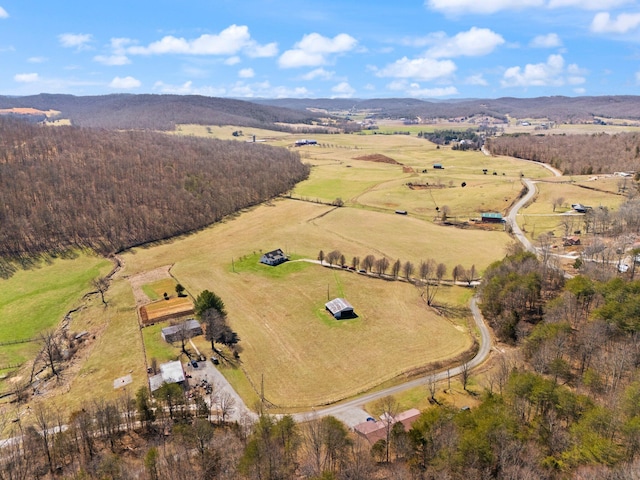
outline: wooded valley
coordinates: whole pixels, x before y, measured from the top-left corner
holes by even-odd
[[[69,127],[53,128],[0,119],[0,222],[3,226],[0,232],[0,256],[5,259],[63,250],[72,247],[87,247],[106,254],[151,241],[167,238],[201,228],[245,207],[257,204],[287,191],[308,175],[308,167],[302,164],[297,153],[261,144],[167,136],[161,133],[96,130]]]

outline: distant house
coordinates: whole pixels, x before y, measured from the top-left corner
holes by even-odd
[[[336,298],[325,304],[326,309],[337,319],[350,318],[354,317],[355,315],[353,306],[343,298]]]
[[[503,222],[503,218],[502,214],[495,212],[487,212],[481,214],[481,221],[485,223],[499,223]]]
[[[172,361],[160,365],[160,373],[149,378],[150,388],[152,392],[159,389],[165,383],[169,384],[174,383],[184,385],[186,379],[181,361]]]
[[[574,204],[571,205],[571,206],[573,210],[579,213],[586,213],[587,211],[592,209],[592,207],[583,205],[578,203]]]
[[[409,213],[405,210],[396,210],[395,213],[401,215],[406,215]]]
[[[287,261],[288,258],[281,249],[277,249],[266,253],[262,255],[260,259],[260,263],[272,266],[276,266]]]
[[[570,236],[568,237],[564,237],[563,240],[563,246],[570,246],[579,245],[581,244],[580,237],[576,236]]]
[[[444,166],[440,163],[435,163],[434,165],[433,163],[433,168],[436,169],[444,169]]]
[[[418,409],[413,408],[399,414],[394,417],[390,416],[386,413],[382,415],[380,421],[367,421],[354,426],[354,431],[366,439],[372,444],[376,443],[379,440],[386,439],[386,431],[387,425],[393,425],[400,422],[403,426],[405,431],[409,431],[416,420],[417,420],[421,413]]]
[[[296,146],[312,145],[316,145],[317,143],[317,141],[312,139],[299,139],[301,140],[296,140],[295,145]]]
[[[166,342],[171,343],[179,341],[183,339],[191,338],[203,334],[202,328],[199,322],[193,319],[189,319],[183,323],[166,327],[161,330],[161,336]]]

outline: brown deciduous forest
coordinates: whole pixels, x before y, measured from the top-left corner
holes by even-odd
[[[492,154],[508,156],[547,163],[559,169],[566,175],[580,175],[602,173],[612,173],[616,171],[635,171],[640,163],[640,133],[621,133],[613,135],[600,133],[591,135],[531,135],[527,134],[509,135],[487,138],[486,145]]]
[[[121,94],[79,97],[70,95],[50,94],[41,94],[36,96],[14,97],[0,97],[0,108],[28,107],[46,110],[52,109],[61,112],[59,117],[70,119],[74,126],[101,128],[122,129],[174,130],[177,124],[227,125],[251,127],[261,127],[287,131],[299,129],[286,124],[307,124],[309,132],[317,129],[313,125],[319,118],[310,113],[273,106],[260,105],[246,101],[190,95],[135,95]]]
[[[255,205],[289,190],[308,175],[308,166],[302,164],[297,153],[263,144],[168,136],[160,133],[107,131],[72,127],[46,127],[13,120],[0,120],[0,256],[6,259],[75,247],[87,247],[106,254],[151,241],[167,238],[201,228],[245,207]]]

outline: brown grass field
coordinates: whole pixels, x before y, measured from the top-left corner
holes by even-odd
[[[92,397],[113,398],[127,393],[113,388],[113,379],[131,373],[134,380],[128,394],[146,383],[146,365],[151,358],[166,359],[177,357],[177,349],[159,342],[157,326],[140,331],[130,278],[171,264],[172,278],[145,285],[145,291],[161,296],[166,290],[173,298],[175,282],[181,283],[193,299],[205,288],[216,292],[225,302],[231,326],[239,333],[242,348],[240,368],[223,368],[224,373],[251,406],[263,377],[266,398],[280,409],[298,409],[335,402],[401,380],[405,375],[435,364],[441,365],[472,347],[474,334],[466,307],[473,290],[457,287],[441,287],[435,302],[450,315],[442,315],[424,303],[415,287],[405,282],[387,280],[304,262],[290,262],[275,268],[256,264],[260,253],[280,247],[295,258],[316,259],[319,251],[341,250],[349,264],[352,257],[376,256],[415,263],[431,258],[446,265],[449,279],[454,265],[474,266],[480,275],[490,263],[501,258],[512,239],[504,232],[439,225],[435,207],[448,206],[452,217],[464,222],[486,211],[504,212],[521,191],[520,175],[541,180],[537,199],[522,215],[528,226],[532,218],[554,218],[550,199],[561,193],[569,204],[577,197],[581,203],[615,205],[611,182],[594,183],[580,177],[574,184],[560,184],[539,164],[502,157],[489,157],[477,152],[457,152],[436,146],[413,135],[300,135],[243,128],[244,137],[232,137],[237,127],[182,126],[178,133],[246,141],[253,135],[272,144],[291,148],[297,138],[316,138],[319,146],[297,148],[303,160],[312,165],[310,178],[296,186],[291,198],[283,198],[243,211],[199,232],[122,253],[124,268],[115,277],[107,295],[107,309],[94,299],[73,319],[95,336],[69,374],[56,403],[71,411]],[[323,309],[328,297],[344,296],[354,305],[358,318],[337,322]],[[384,155],[402,164],[396,165],[357,160],[366,155]],[[406,183],[435,184],[438,188],[411,190]],[[331,202],[341,196],[346,206],[337,208],[313,202]],[[211,347],[201,338],[195,344],[208,356]],[[597,190],[578,187],[583,183],[603,186]],[[436,172],[431,166],[437,161],[446,167]],[[174,299],[156,303],[164,310]],[[395,215],[396,208],[409,211],[407,216]],[[536,225],[534,236],[542,230]]]

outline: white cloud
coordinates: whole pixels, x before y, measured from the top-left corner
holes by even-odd
[[[351,98],[356,91],[348,82],[342,82],[331,88],[332,94],[333,92],[332,98]]]
[[[424,81],[445,78],[453,74],[456,69],[455,63],[450,60],[437,60],[429,58],[418,58],[410,60],[406,57],[404,57],[389,65],[377,72],[377,76],[382,77],[404,78]]]
[[[556,33],[550,33],[545,35],[539,35],[533,38],[531,42],[530,41],[530,46],[534,48],[554,48],[563,45],[559,37]]]
[[[122,77],[116,77],[110,82],[109,86],[110,88],[119,89],[127,89],[125,90],[137,88],[141,86],[141,82],[133,77],[129,76],[120,78]]]
[[[529,7],[540,7],[544,5],[544,0],[519,0],[517,1],[509,0],[428,0],[424,3],[431,9],[442,12],[446,14],[473,14],[477,13],[484,14],[489,14],[504,10],[520,10]]]
[[[623,34],[629,31],[637,28],[640,24],[640,13],[631,14],[623,13],[619,14],[615,20],[611,18],[610,14],[607,12],[599,12],[594,17],[591,26],[591,30],[596,33],[612,33]]]
[[[459,56],[482,56],[491,53],[496,47],[505,43],[505,41],[503,37],[489,29],[473,27],[465,32],[461,32],[452,37],[441,36],[430,49],[426,52],[425,56],[433,58],[451,58]]]
[[[99,63],[109,66],[118,66],[130,64],[131,60],[125,55],[114,55],[107,56],[99,55],[94,57],[93,60]]]
[[[614,8],[629,3],[633,3],[633,0],[549,0],[548,4],[549,8],[575,7],[587,10],[604,10]]]
[[[640,71],[639,71],[635,73],[635,76],[636,84],[640,85]]]
[[[75,48],[79,50],[88,48],[88,44],[92,39],[92,34],[77,34],[65,33],[58,36],[61,45],[66,48]]]
[[[241,62],[241,61],[240,57],[236,56],[233,56],[228,58],[224,61],[225,66],[226,65],[232,66]]]
[[[421,98],[430,97],[441,97],[457,95],[459,94],[458,90],[453,86],[430,88],[422,88],[420,84],[414,82],[410,83],[404,80],[392,81],[387,86],[388,89],[394,91],[402,91],[404,96]]]
[[[464,82],[465,84],[470,85],[488,86],[488,83],[481,74],[478,74],[467,77]]]
[[[317,68],[303,75],[301,78],[305,80],[312,80],[316,79],[329,80],[333,78],[336,72],[332,71],[328,71],[323,68]]]
[[[278,61],[280,67],[285,68],[293,68],[309,66],[319,66],[328,63],[328,55],[345,53],[354,49],[357,44],[357,40],[349,35],[344,33],[339,34],[332,38],[325,37],[317,33],[312,33],[303,36],[302,40],[294,45],[293,49],[285,51],[280,57]]]
[[[581,87],[574,89],[574,93],[581,95],[585,94],[586,93],[586,89]]]
[[[447,14],[455,15],[466,14],[491,14],[507,10],[522,10],[528,8],[539,8],[544,7],[549,9],[562,8],[577,8],[585,10],[605,10],[627,4],[634,3],[634,0],[520,0],[516,1],[510,0],[486,0],[482,1],[474,0],[426,0],[425,5],[429,8]]]
[[[47,58],[45,57],[31,57],[27,59],[27,62],[32,63],[37,63],[35,64],[42,63],[43,63],[47,61]]]
[[[238,76],[241,78],[251,78],[255,76],[255,73],[253,69],[251,68],[243,68],[245,69],[241,69],[238,73]]]
[[[0,19],[4,19],[9,18],[9,14],[8,13],[4,8],[0,6]]]
[[[192,95],[215,96],[224,96],[228,94],[227,90],[224,88],[218,88],[210,86],[194,87],[193,82],[192,81],[188,81],[181,85],[176,85],[166,84],[160,81],[158,81],[154,84],[153,89],[162,93],[169,94]]]
[[[266,45],[259,45],[255,42],[251,42],[246,48],[246,53],[249,57],[256,58],[275,57],[278,53],[278,48],[277,43],[273,42]]]
[[[24,83],[31,83],[39,81],[40,79],[39,75],[36,73],[26,73],[22,74],[16,74],[13,79],[17,82]]]
[[[575,85],[584,83],[586,71],[575,64],[571,64],[565,69],[564,58],[560,55],[550,55],[546,63],[528,64],[523,68],[519,66],[508,68],[505,72],[501,81],[502,87],[508,87],[551,86],[561,86],[567,84]]]
[[[273,43],[262,46],[252,40],[247,26],[239,26],[234,24],[223,30],[218,34],[204,34],[195,39],[189,40],[169,35],[156,42],[151,43],[147,46],[132,46],[127,49],[127,53],[135,55],[152,55],[175,54],[198,55],[235,55],[242,51],[252,57],[262,57],[275,56],[277,52],[277,44]]]

